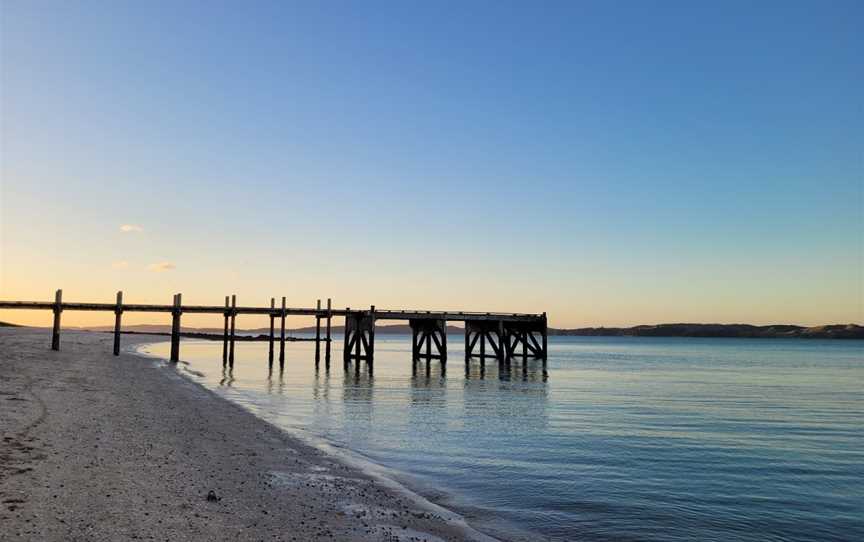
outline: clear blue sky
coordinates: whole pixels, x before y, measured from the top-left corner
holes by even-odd
[[[109,298],[117,288],[136,298],[168,302],[175,290],[197,301],[219,303],[223,294],[235,292],[251,303],[286,294],[298,305],[332,295],[337,305],[549,311],[553,326],[604,325],[683,321],[828,323],[862,321],[862,184],[864,176],[864,2],[26,2],[6,0],[0,8],[2,179],[0,195],[0,298],[46,298],[58,286],[74,299]],[[141,231],[120,232],[121,224],[140,226]]]

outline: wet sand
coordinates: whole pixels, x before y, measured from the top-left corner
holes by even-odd
[[[468,527],[458,516],[448,513],[305,444],[180,375],[173,365],[128,353],[111,356],[112,335],[88,332],[63,332],[60,352],[50,351],[50,330],[25,328],[0,328],[0,529],[0,540],[350,540],[388,541],[491,540]],[[123,336],[124,347],[161,338]]]

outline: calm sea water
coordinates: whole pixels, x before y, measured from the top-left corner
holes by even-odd
[[[340,340],[335,340],[331,371],[314,370],[312,343],[288,343],[286,370],[267,373],[267,343],[238,343],[234,374],[222,373],[220,342],[183,341],[181,352],[197,380],[262,417],[298,434],[320,438],[395,471],[400,480],[437,502],[462,513],[481,530],[519,538],[522,533],[553,540],[700,540],[795,541],[864,540],[864,341],[622,338],[551,338],[547,377],[536,360],[502,373],[492,360],[481,375],[477,360],[466,375],[460,337],[450,337],[450,360],[444,376],[437,361],[412,368],[409,337],[376,336],[375,373],[343,371]],[[167,342],[143,347],[151,355],[168,356]]]

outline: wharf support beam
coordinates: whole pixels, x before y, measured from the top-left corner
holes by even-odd
[[[446,363],[447,357],[447,349],[446,320],[439,318],[429,318],[427,319],[410,319],[409,322],[412,332],[412,361],[417,361],[422,358],[428,360],[433,359],[437,359],[441,360],[442,364]]]
[[[467,363],[472,357],[480,357],[481,364],[485,364],[485,357],[495,357],[500,361],[504,361],[506,352],[505,345],[505,341],[504,322],[500,321],[486,320],[478,321],[466,321],[465,328],[465,359]],[[491,349],[491,353],[487,353],[487,342]]]
[[[527,360],[530,354],[532,358],[547,360],[547,329],[545,317],[531,322],[507,322],[503,323],[504,334],[505,356],[508,360],[515,356]]]
[[[545,314],[538,319],[527,321],[467,321],[465,329],[465,356],[466,362],[475,357],[479,357],[482,365],[486,357],[494,357],[501,361],[508,361],[515,356],[521,357],[526,361],[529,356],[546,361],[547,357],[547,323]],[[491,349],[491,353],[487,353],[487,342]]]
[[[359,361],[365,360],[371,368],[373,362],[374,350],[375,323],[376,317],[373,305],[370,311],[352,311],[346,308],[345,321],[344,344],[343,358],[346,369],[349,361],[355,361],[359,369]]]

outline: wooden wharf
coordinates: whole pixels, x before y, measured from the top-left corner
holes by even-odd
[[[463,322],[465,327],[465,362],[479,357],[482,368],[488,356],[504,363],[517,356],[526,361],[531,357],[544,360],[544,367],[547,357],[547,313],[531,314],[521,313],[401,310],[377,309],[374,305],[367,309],[334,309],[330,298],[324,307],[319,299],[315,307],[286,307],[286,297],[281,297],[281,306],[276,306],[276,298],[271,298],[269,306],[238,306],[236,295],[226,296],[224,305],[182,305],[182,294],[175,294],[170,305],[123,303],[123,291],[118,292],[114,303],[63,302],[61,290],[56,290],[54,301],[0,301],[0,309],[50,310],[54,314],[51,347],[55,351],[60,349],[61,314],[65,311],[98,311],[115,312],[113,354],[119,356],[122,315],[127,312],[168,313],[172,314],[170,360],[176,363],[180,358],[181,318],[183,314],[220,314],[224,317],[223,338],[223,365],[233,368],[234,362],[237,315],[260,315],[269,317],[269,338],[268,361],[272,368],[275,355],[274,341],[279,340],[278,362],[280,369],[285,365],[285,321],[287,316],[311,316],[315,318],[315,361],[317,366],[321,357],[321,343],[324,342],[324,358],[328,368],[331,360],[332,318],[344,318],[343,360],[346,367],[353,361],[359,369],[360,362],[365,361],[371,369],[374,358],[376,321],[407,321],[412,331],[412,361],[438,359],[444,367],[447,360],[447,322]],[[279,318],[279,337],[275,338],[275,320]]]

